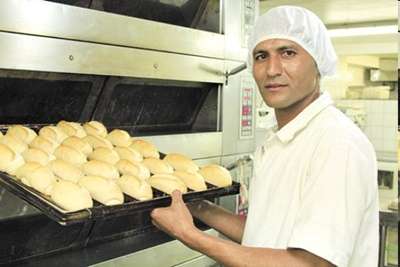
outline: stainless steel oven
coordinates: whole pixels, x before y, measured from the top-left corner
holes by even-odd
[[[218,163],[227,166],[237,166],[254,151],[254,103],[256,88],[247,70],[231,76],[233,70],[244,64],[247,55],[246,40],[258,12],[258,0],[225,1],[221,0],[61,0],[44,1],[32,0],[2,0],[0,6],[0,129],[5,130],[12,124],[22,124],[37,127],[54,123],[61,119],[84,122],[92,119],[101,121],[109,128],[124,128],[133,136],[140,136],[155,143],[162,152],[179,152],[189,155],[199,164]],[[66,265],[106,264],[108,259],[113,264],[127,260],[137,262],[142,266],[153,266],[152,255],[174,252],[174,257],[169,257],[165,267],[196,261],[200,264],[211,265],[212,261],[189,251],[178,242],[164,243],[172,239],[151,228],[138,226],[150,222],[144,218],[111,220],[93,227],[85,224],[68,227],[62,227],[50,221],[34,208],[0,187],[0,223],[4,233],[16,230],[15,242],[24,242],[26,247],[12,243],[11,237],[0,256],[0,262],[22,261],[26,264],[38,262],[52,264],[62,259]],[[235,210],[237,198],[228,197],[217,201]],[[233,176],[240,172],[241,182],[251,177],[251,167],[245,171],[232,170]],[[33,226],[25,232],[23,224]]]

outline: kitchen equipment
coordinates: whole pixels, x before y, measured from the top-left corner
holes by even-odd
[[[254,113],[253,109],[255,86],[247,72],[235,73],[246,60],[247,52],[244,41],[254,22],[258,1],[190,0],[137,0],[71,0],[36,1],[30,0],[5,0],[0,2],[0,130],[5,131],[11,124],[22,124],[36,129],[62,120],[84,122],[94,119],[103,122],[109,130],[117,128],[127,130],[131,135],[151,141],[164,153],[177,152],[187,155],[200,165],[212,163],[228,165],[234,161],[233,157],[251,154],[254,150]],[[23,188],[11,183],[8,176],[1,175],[5,185],[0,188],[0,263],[50,266],[59,264],[66,266],[91,265],[130,254],[134,262],[140,266],[150,266],[148,262],[138,262],[134,252],[146,251],[151,259],[152,249],[172,239],[151,225],[149,214],[152,207],[168,205],[168,199],[161,196],[150,206],[134,213],[112,217],[108,211],[95,206],[91,219],[82,219],[70,225],[62,226],[47,217],[44,212],[68,224],[68,220],[40,201],[42,212],[7,190],[13,191],[21,196]],[[202,196],[190,192],[186,197],[188,201],[204,197],[214,199],[226,194],[235,194],[238,186],[235,182],[228,191],[211,188]],[[173,246],[178,257],[169,265],[176,265],[194,260],[176,241]],[[236,202],[228,197],[214,201],[230,205]],[[124,204],[135,210],[142,204]],[[202,230],[208,227],[196,222]]]

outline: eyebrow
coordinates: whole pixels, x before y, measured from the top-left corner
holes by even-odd
[[[284,51],[290,49],[288,50],[292,49],[297,51],[296,47],[291,45],[285,45],[281,46],[273,50],[280,52]],[[254,50],[253,55],[253,56],[259,53],[264,53],[268,54],[270,53],[266,50],[261,48],[260,49]]]

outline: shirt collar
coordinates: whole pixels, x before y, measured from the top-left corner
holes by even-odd
[[[311,120],[324,109],[329,106],[333,104],[333,102],[328,92],[324,92],[314,101],[309,105],[302,111],[292,120],[278,131],[276,120],[274,125],[268,130],[270,130],[268,135],[270,135],[268,139],[272,138],[271,134],[274,133],[282,143],[287,143],[293,139],[297,133],[304,129]]]

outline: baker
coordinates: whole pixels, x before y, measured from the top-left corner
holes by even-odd
[[[209,256],[225,266],[329,266],[376,267],[378,262],[379,224],[376,156],[372,145],[358,127],[334,106],[329,94],[320,90],[321,77],[334,74],[337,58],[325,26],[317,16],[304,8],[292,6],[280,6],[270,10],[259,18],[249,39],[249,54],[248,63],[263,99],[275,112],[276,124],[270,128],[261,146],[255,150],[254,176],[251,180],[249,192],[249,210],[247,218],[239,217],[205,200],[187,207],[178,191],[173,192],[171,206],[153,210],[151,216],[155,225],[191,248]],[[207,235],[194,226],[192,215],[200,219],[232,240],[227,240]]]

